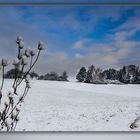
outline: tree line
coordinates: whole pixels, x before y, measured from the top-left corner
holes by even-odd
[[[140,84],[140,70],[138,66],[133,65],[123,66],[121,69],[117,70],[113,68],[108,68],[110,69],[103,70],[100,68],[98,68],[93,65],[91,65],[86,69],[85,67],[81,67],[76,76],[76,79],[80,82],[90,83],[97,84],[103,84],[112,83],[117,84],[121,83],[130,84]],[[35,72],[33,71],[29,73],[30,77],[33,78],[40,80],[46,80],[63,81],[68,81],[68,75],[66,71],[63,72],[62,75],[59,75],[59,74],[55,72],[51,72],[44,75],[40,75],[40,76]],[[16,70],[12,69],[8,71],[7,72],[4,76],[6,78],[15,78],[15,71]],[[21,76],[25,73],[21,73],[20,76]]]
[[[140,70],[138,66],[133,65],[123,66],[121,69],[117,70],[112,68],[105,70],[99,69],[101,68],[96,68],[96,67],[92,65],[87,68],[89,69],[87,69],[84,67],[80,68],[80,69],[77,75],[76,74],[76,79],[80,82],[90,83],[97,84],[115,83],[119,83],[132,84],[140,84]]]
[[[39,78],[37,79],[42,80],[48,80],[61,81],[68,81],[68,76],[66,71],[65,71],[61,74],[63,75],[57,75],[59,74],[55,72],[51,72],[44,75],[39,76]]]
[[[33,79],[43,80],[47,80],[62,81],[68,81],[68,76],[66,71],[63,72],[62,75],[60,75],[55,72],[51,72],[44,75],[42,75],[38,76],[40,75],[33,71],[29,73],[29,76]],[[4,76],[5,78],[14,79],[16,75],[15,73],[15,69],[10,69],[12,70],[7,71],[5,75]],[[22,76],[23,74],[24,76],[24,73],[20,73],[21,78]]]

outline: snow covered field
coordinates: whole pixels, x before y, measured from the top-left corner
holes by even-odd
[[[140,113],[140,85],[95,85],[82,83],[72,82],[45,81],[35,80],[31,80],[32,87],[27,96],[25,100],[24,106],[22,106],[22,110],[20,113],[20,120],[17,126],[16,131],[132,131],[129,127],[129,126]],[[8,86],[11,82],[11,80],[6,80]],[[137,131],[140,130],[140,126],[133,130]]]

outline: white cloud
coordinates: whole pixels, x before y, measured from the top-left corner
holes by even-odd
[[[72,52],[59,52],[59,47],[61,47],[59,43],[55,40],[48,38],[47,37],[52,34],[49,34],[46,38],[48,40],[48,44],[49,50],[52,46],[58,48],[52,53],[46,53],[42,55],[37,64],[35,70],[40,73],[44,74],[51,71],[55,71],[61,74],[65,69],[70,76],[75,76],[79,68],[83,66],[96,65],[103,68],[112,67],[118,67],[123,63],[121,59],[126,59],[130,57],[134,60],[139,57],[139,50],[134,48],[139,45],[140,45],[140,41],[134,41],[127,39],[133,36],[136,32],[136,30],[140,29],[140,23],[139,19],[135,17],[129,20],[117,29],[113,35],[108,35],[105,42],[97,42],[93,40],[86,38],[82,38],[76,41],[73,46],[72,51],[75,51],[75,58],[72,59],[68,57],[68,53]],[[15,48],[15,41],[16,37],[19,33],[22,34],[25,39],[25,45],[27,41],[28,42],[27,46],[35,46],[40,38],[44,38],[44,35],[41,35],[38,31],[39,25],[39,21],[46,24],[42,25],[44,29],[52,29],[57,32],[58,30],[65,35],[65,32],[69,34],[75,33],[77,30],[79,34],[78,38],[84,34],[84,35],[90,32],[95,26],[98,21],[106,18],[110,18],[114,21],[119,19],[122,13],[123,8],[112,8],[116,11],[110,13],[111,9],[105,8],[104,11],[100,8],[94,8],[89,11],[86,11],[82,14],[87,14],[86,12],[91,13],[93,16],[89,17],[89,22],[85,25],[84,23],[80,23],[76,17],[74,12],[67,14],[64,13],[63,17],[57,17],[46,16],[46,14],[41,15],[37,14],[30,19],[36,22],[26,25],[21,19],[22,12],[20,12],[14,8],[10,9],[3,11],[3,9],[0,13],[0,24],[1,24],[0,28],[1,32],[0,37],[1,46],[0,44],[1,51],[1,55],[8,55],[13,53],[16,51],[12,48]],[[84,55],[80,52],[84,50]],[[38,22],[34,20],[38,18]],[[129,60],[129,64],[133,60]]]
[[[75,56],[75,58],[79,59],[83,57],[80,53],[76,53]]]
[[[73,46],[74,49],[81,49],[85,47],[87,47],[87,46],[90,41],[91,40],[84,38],[86,39],[81,39],[75,42]]]

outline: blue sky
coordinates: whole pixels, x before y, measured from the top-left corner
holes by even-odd
[[[37,43],[41,39],[44,43],[46,48],[41,58],[39,63],[35,69],[40,73],[45,73],[51,71],[57,71],[61,74],[65,69],[70,75],[74,75],[81,66],[85,66],[87,67],[92,64],[93,64],[104,69],[110,67],[120,68],[122,65],[133,64],[140,65],[140,10],[140,6],[67,6],[61,5],[63,6],[0,6],[0,33],[1,51],[0,53],[1,57],[7,57],[12,58],[14,53],[16,49],[15,44],[15,40],[17,35],[22,35],[25,40],[25,46],[33,48]]]

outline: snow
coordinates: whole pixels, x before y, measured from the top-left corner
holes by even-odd
[[[116,85],[112,84],[106,85],[97,85],[82,83],[74,82],[50,81],[36,80],[32,80],[31,89],[28,94],[22,107],[22,111],[20,113],[20,120],[17,126],[16,131],[140,131],[140,126],[134,130],[130,129],[130,125],[136,118],[136,117],[140,115],[140,85]],[[7,87],[12,83],[11,79],[6,81]]]

